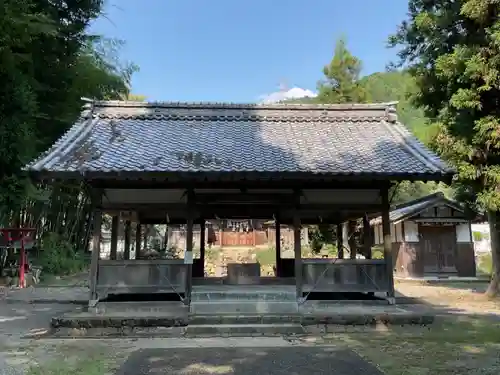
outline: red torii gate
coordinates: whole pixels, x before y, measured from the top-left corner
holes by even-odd
[[[27,261],[26,252],[26,248],[32,248],[34,241],[34,234],[36,230],[35,228],[0,228],[0,232],[4,235],[3,236],[5,243],[1,245],[5,248],[14,248],[20,250],[19,259],[19,287],[23,289],[26,285],[25,280],[25,274]]]

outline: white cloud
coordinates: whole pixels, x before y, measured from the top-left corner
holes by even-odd
[[[295,99],[307,97],[316,97],[317,95],[316,93],[310,90],[297,87],[295,87],[285,91],[280,91],[269,94],[263,95],[260,98],[260,102],[266,104],[279,102],[288,99]]]

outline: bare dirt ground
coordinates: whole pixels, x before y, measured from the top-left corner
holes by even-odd
[[[453,312],[468,314],[496,314],[500,316],[500,299],[492,300],[487,298],[484,294],[487,288],[488,284],[484,282],[465,282],[461,281],[453,282],[443,282],[432,284],[401,281],[403,282],[396,282],[396,290],[398,296],[410,297],[420,299],[423,303],[435,306]]]
[[[37,334],[48,328],[51,317],[80,307],[62,302],[73,299],[85,298],[88,293],[85,287],[42,287],[30,290],[11,290],[4,299],[0,298],[0,375],[85,375],[124,374],[117,369],[127,365],[127,358],[139,350],[152,349],[185,348],[284,347],[309,346],[333,346],[338,349],[346,349],[354,352],[378,368],[381,372],[391,375],[456,374],[491,375],[500,373],[500,325],[497,320],[500,315],[500,302],[486,299],[481,293],[488,286],[483,283],[451,283],[432,285],[405,282],[396,284],[399,295],[418,298],[424,303],[438,308],[444,313],[455,312],[441,317],[431,327],[400,327],[388,326],[345,329],[341,332],[312,337],[240,338],[219,337],[200,339],[104,339],[100,340],[82,339],[65,340],[55,339],[27,339],[22,336]],[[59,299],[62,303],[29,303],[39,297]],[[238,374],[235,369],[226,366],[223,374]],[[193,365],[201,366],[194,357]]]

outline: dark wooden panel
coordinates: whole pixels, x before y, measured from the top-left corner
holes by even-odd
[[[182,259],[178,260],[100,260],[98,266],[97,292],[100,298],[105,298],[106,294],[147,293],[185,293],[186,274],[187,266]]]
[[[389,277],[387,273],[387,267],[384,260],[375,260],[351,259],[347,260],[313,259],[303,259],[304,291],[329,292],[387,292],[390,286]]]
[[[457,243],[457,259],[456,264],[458,276],[463,277],[476,277],[476,266],[474,250],[474,243]]]

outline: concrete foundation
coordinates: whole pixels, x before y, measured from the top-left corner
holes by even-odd
[[[216,335],[247,336],[260,335],[267,336],[288,334],[293,335],[304,334],[319,326],[374,326],[378,324],[431,324],[435,318],[432,314],[419,312],[408,307],[388,305],[386,301],[313,301],[297,302],[294,286],[278,285],[274,286],[254,285],[238,286],[216,285],[198,285],[193,288],[192,301],[189,307],[177,302],[101,302],[96,307],[74,313],[69,313],[52,319],[53,333],[59,336],[187,336],[205,336]]]

